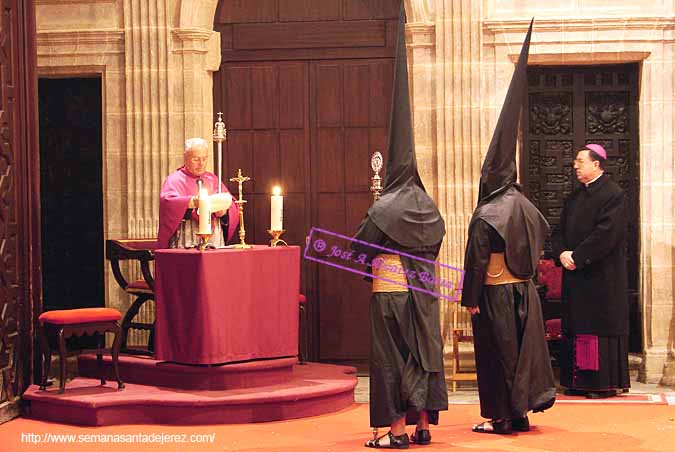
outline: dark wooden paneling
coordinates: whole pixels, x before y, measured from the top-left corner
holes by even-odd
[[[370,167],[370,160],[372,153],[369,144],[369,130],[366,128],[355,128],[351,129],[345,129],[345,153],[344,151],[345,182],[344,191],[355,191],[368,192],[370,185],[370,179],[372,175],[372,171]]]
[[[232,49],[233,43],[233,29],[232,25],[224,25],[218,24],[214,26],[214,31],[219,32],[221,40],[221,49],[225,50],[228,49]]]
[[[341,192],[344,187],[344,150],[343,133],[341,129],[337,128],[325,128],[318,130],[317,134],[318,164],[316,170],[318,177],[318,183],[317,190],[321,193],[332,193]]]
[[[263,244],[268,243],[268,233],[266,232],[270,226],[270,196],[263,193],[250,193],[246,196],[249,202],[246,205],[250,220],[246,219],[246,241],[250,244]]]
[[[253,161],[254,169],[252,175],[252,183],[248,188],[256,193],[271,193],[273,186],[280,185],[280,165],[279,138],[276,130],[268,130],[264,131],[254,131]]]
[[[373,152],[378,151],[382,153],[384,161],[385,163],[387,160],[387,147],[386,149],[388,138],[388,128],[369,128],[370,148]]]
[[[385,23],[381,21],[357,21],[355,22],[314,22],[271,24],[243,24],[234,26],[233,37],[235,49],[290,49],[336,47],[381,47],[386,45]]]
[[[362,47],[360,48],[331,48],[309,49],[281,49],[243,50],[229,50],[224,48],[221,54],[223,62],[246,62],[282,60],[286,61],[329,60],[351,59],[358,58],[368,59],[379,58],[389,58],[393,52],[393,48],[383,47]]]
[[[224,110],[226,114],[224,115],[227,127],[233,129],[248,129],[252,127],[251,82],[250,68],[240,67],[232,67],[225,70],[225,88],[224,92],[227,100],[227,108]]]
[[[387,106],[374,106],[372,74],[382,74],[391,81],[392,59],[380,61],[376,60],[315,63],[316,111],[314,115],[316,145],[311,156],[319,163],[313,170],[314,189],[312,194],[319,200],[315,205],[313,225],[348,236],[354,234],[373,199],[369,191],[371,172],[369,166],[371,154],[378,149],[382,151],[386,141],[386,128],[369,126],[383,121],[378,115],[389,110]],[[361,283],[361,277],[347,271],[321,268],[318,264],[316,294],[320,306],[320,358],[327,360],[367,360],[369,347],[368,320],[369,285]],[[391,83],[386,97],[390,99]],[[377,93],[375,97],[384,97],[384,93]],[[358,99],[368,99],[364,105]]]
[[[236,23],[269,22],[274,22],[277,18],[277,0],[229,0],[219,2],[219,9],[216,22],[221,24]]]
[[[236,177],[238,168],[241,168],[244,175],[251,175],[253,172],[253,139],[252,132],[248,131],[229,130],[227,134],[226,149],[226,156],[224,159],[228,166],[224,169],[224,174],[223,179],[229,180],[230,177]],[[250,191],[250,182],[245,182],[245,192]],[[237,183],[230,183],[227,185],[236,190]]]
[[[279,0],[279,21],[293,21],[338,20],[340,17],[340,7],[341,0]]]
[[[342,79],[343,72],[341,66],[336,64],[320,64],[316,69],[317,74],[316,81],[317,86],[315,94],[317,105],[317,127],[335,127],[342,124],[342,106],[343,102]]]
[[[252,102],[253,128],[258,129],[263,129],[276,128],[278,124],[279,100],[278,96],[279,91],[276,67],[252,67],[252,81],[251,85],[252,89]]]
[[[307,199],[309,196],[305,193],[290,193],[286,192],[284,195],[283,222],[286,232],[283,237],[288,244],[301,246],[304,247],[305,243],[305,237],[309,231],[306,228],[307,221],[306,219],[309,207]],[[270,213],[269,210],[267,213],[269,218]]]
[[[400,0],[344,0],[344,11],[343,16],[345,20],[366,19],[395,19],[399,16]]]
[[[300,129],[305,126],[306,116],[306,98],[308,83],[307,73],[305,64],[285,64],[279,67],[279,127],[289,129],[291,128]]]
[[[305,130],[281,130],[279,138],[281,174],[280,180],[283,181],[284,189],[285,193],[301,193],[305,191],[305,181],[307,169],[305,163],[307,150],[305,144]]]
[[[344,125],[347,127],[367,127],[369,122],[369,105],[371,100],[369,95],[361,95],[357,96],[344,96],[344,114],[345,120]],[[370,70],[368,63],[352,64],[345,64],[343,78],[344,88],[343,93],[369,93]]]
[[[385,60],[376,62],[371,65],[370,78],[369,77],[370,87],[369,95],[370,99],[370,118],[369,125],[372,127],[389,128],[389,119],[391,107],[391,89],[393,82],[393,66],[391,62]]]

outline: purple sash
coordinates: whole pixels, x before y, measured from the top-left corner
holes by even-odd
[[[575,365],[577,369],[584,370],[599,371],[598,337],[594,335],[581,334],[575,336]]]

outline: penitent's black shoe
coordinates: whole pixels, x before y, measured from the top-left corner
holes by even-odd
[[[417,430],[417,428],[415,432],[410,438],[410,442],[419,445],[428,445],[431,441],[431,437],[429,429],[423,429]]]
[[[533,408],[533,412],[535,413],[542,412],[550,408],[554,405],[556,399],[554,397],[549,400],[538,406]]]
[[[515,418],[511,420],[512,428],[513,431],[526,432],[530,430],[530,426],[528,416],[523,416],[525,417]]]
[[[407,433],[397,436],[393,435],[390,430],[388,433],[376,439],[367,441],[365,444],[365,447],[373,448],[390,449],[409,449],[409,439]],[[387,436],[389,440],[389,444],[381,444],[380,441]]]
[[[472,427],[472,431],[480,433],[503,434],[512,434],[512,425],[510,420],[506,419],[505,420],[495,421],[497,420],[488,421],[482,422],[484,423],[477,424]]]

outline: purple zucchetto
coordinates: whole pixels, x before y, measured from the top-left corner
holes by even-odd
[[[593,151],[604,160],[608,159],[607,158],[607,154],[606,151],[601,145],[597,144],[589,144],[585,145],[585,149],[587,149]]]

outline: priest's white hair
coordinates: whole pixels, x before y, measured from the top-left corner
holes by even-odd
[[[193,137],[195,138],[190,138],[185,141],[184,149],[184,153],[188,152],[194,148],[207,148],[208,150],[208,143],[205,139],[198,137]]]

